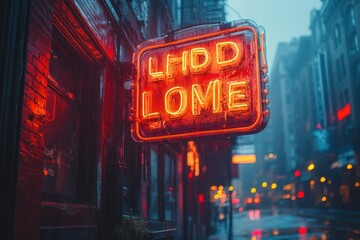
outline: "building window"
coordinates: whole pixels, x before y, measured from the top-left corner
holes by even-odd
[[[343,53],[341,56],[341,61],[342,75],[345,76],[347,75],[347,72],[345,62],[345,58]]]
[[[84,96],[88,96],[96,89],[96,85],[92,78],[96,75],[94,71],[88,69],[96,69],[90,66],[77,52],[62,35],[58,29],[54,26],[52,34],[52,43],[48,85],[47,94],[46,113],[44,135],[44,154],[42,187],[43,189],[43,199],[46,200],[63,201],[64,199],[89,202],[93,199],[95,190],[95,178],[96,171],[95,167],[96,155],[96,131],[88,132],[90,125],[93,130],[96,125],[93,121],[96,115],[97,109],[93,107],[96,95],[91,96],[91,100],[85,101]],[[89,81],[94,85],[90,86]],[[94,179],[89,179],[90,175]]]
[[[339,24],[336,24],[334,30],[334,37],[335,47],[337,48],[341,43],[341,37]]]
[[[342,80],[343,77],[341,69],[340,59],[337,59],[336,62],[336,68],[337,72],[338,80]]]
[[[357,54],[359,53],[359,43],[358,38],[356,34],[354,34],[349,40],[349,54],[352,58],[353,57]]]
[[[353,7],[351,6],[349,6],[346,11],[346,22],[347,32],[350,33],[354,30],[356,25],[356,21]]]
[[[356,83],[359,84],[360,84],[360,63],[357,63],[356,68]]]

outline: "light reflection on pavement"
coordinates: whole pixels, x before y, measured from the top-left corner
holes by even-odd
[[[270,239],[277,240],[284,239],[315,240],[346,239],[351,240],[360,239],[360,213],[354,214],[346,213],[339,211],[325,211],[321,209],[291,210],[284,210],[272,209],[262,210],[257,209],[241,212],[243,213],[234,213],[233,222],[233,240],[248,239],[256,240],[263,239]],[[228,239],[228,223],[216,224],[215,234],[209,237],[208,240],[224,239]]]

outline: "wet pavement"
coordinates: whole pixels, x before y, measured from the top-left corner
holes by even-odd
[[[329,209],[308,209],[286,210],[270,209],[262,210],[257,209],[255,210],[250,210],[239,213],[234,213],[233,218],[233,235],[232,239],[236,240],[245,239],[259,240],[260,239],[271,239],[278,240],[283,239],[318,240],[328,240],[333,239],[338,240],[351,240],[360,239],[360,212],[335,210]],[[228,222],[216,223],[214,234],[209,237],[208,240],[219,240],[228,239]]]

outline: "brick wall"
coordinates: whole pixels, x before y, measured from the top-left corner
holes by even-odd
[[[20,144],[18,172],[18,178],[16,196],[14,234],[14,239],[39,239],[41,197],[42,193],[41,185],[42,181],[42,168],[44,149],[44,132],[46,105],[47,76],[49,73],[49,66],[51,43],[51,34],[53,11],[53,1],[48,1],[32,0],[28,38],[27,57],[23,105],[21,131],[20,136]]]

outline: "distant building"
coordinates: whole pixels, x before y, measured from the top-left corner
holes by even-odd
[[[291,62],[294,57],[299,45],[299,41],[295,39],[289,43],[280,43],[278,46],[273,65],[271,68],[270,79],[270,93],[269,97],[270,101],[271,115],[270,121],[272,122],[275,154],[277,155],[276,168],[279,173],[283,174],[294,168],[296,163],[296,151],[294,129],[295,124],[294,119],[293,96],[292,88],[293,76],[290,75],[289,70]]]
[[[278,155],[278,161],[285,164],[285,169],[278,165],[278,171],[285,171],[289,177],[288,181],[295,183],[293,190],[294,195],[299,188],[305,190],[305,196],[313,196],[313,201],[306,204],[323,205],[337,207],[348,205],[359,208],[356,199],[358,195],[355,186],[360,177],[359,171],[360,133],[360,103],[358,95],[360,88],[360,49],[359,45],[360,29],[360,2],[352,0],[341,1],[329,0],[324,0],[321,9],[312,11],[310,20],[311,37],[301,37],[295,41],[279,44],[270,78],[271,121],[273,121],[275,151]],[[346,185],[350,192],[350,198],[344,202],[339,190]],[[314,184],[321,175],[328,179],[327,187]],[[301,176],[299,180],[294,179],[293,171],[300,168]],[[307,168],[313,162],[315,169],[308,172]],[[325,195],[329,198],[324,204],[320,198]]]
[[[184,27],[198,24],[218,22],[225,21],[225,8],[224,8],[226,0],[182,0],[181,3],[181,26]]]

